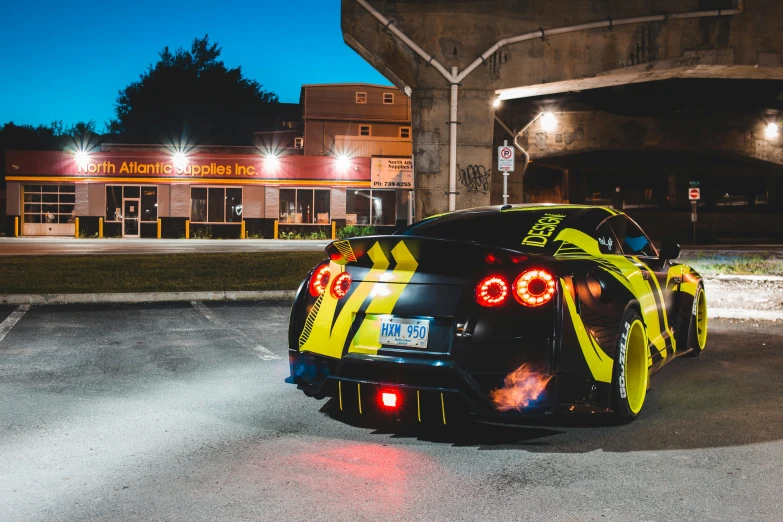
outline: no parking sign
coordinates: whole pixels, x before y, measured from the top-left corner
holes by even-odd
[[[498,169],[503,172],[514,172],[514,162],[515,158],[514,149],[512,146],[504,145],[498,147]]]

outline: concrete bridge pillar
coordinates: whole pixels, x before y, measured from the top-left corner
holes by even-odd
[[[449,151],[450,88],[439,89],[417,89],[412,93],[413,135],[413,146],[417,178],[416,197],[416,219],[448,211],[449,173]],[[491,105],[494,95],[493,90],[459,89],[457,117],[456,208],[467,208],[490,204],[490,178],[492,174],[493,110]]]

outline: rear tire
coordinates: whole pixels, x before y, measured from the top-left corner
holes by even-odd
[[[702,283],[699,283],[696,290],[690,321],[688,342],[690,350],[689,355],[695,357],[699,356],[704,350],[706,346],[708,322],[706,295]]]
[[[648,340],[645,326],[639,314],[634,309],[629,309],[624,314],[618,334],[613,368],[612,389],[612,408],[619,423],[626,424],[634,420],[642,410],[645,400],[649,380],[648,357]]]

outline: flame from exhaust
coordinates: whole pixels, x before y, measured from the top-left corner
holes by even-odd
[[[504,387],[490,390],[490,397],[498,410],[503,411],[515,410],[520,411],[525,408],[540,397],[553,375],[548,375],[535,371],[529,364],[525,363],[507,376],[504,381]]]

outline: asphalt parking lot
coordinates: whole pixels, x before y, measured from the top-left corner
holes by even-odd
[[[626,427],[557,423],[546,426],[502,426],[478,424],[450,430],[356,427],[330,415],[324,401],[310,400],[284,381],[288,372],[286,352],[287,305],[260,303],[182,303],[138,305],[89,305],[28,308],[0,306],[0,442],[0,520],[10,520],[652,520],[782,520],[783,461],[783,326],[773,323],[712,321],[707,351],[702,357],[678,359],[656,376],[641,418]]]

